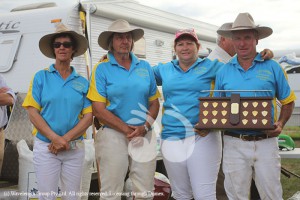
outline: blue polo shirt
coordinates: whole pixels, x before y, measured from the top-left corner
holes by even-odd
[[[30,84],[29,90],[22,106],[25,108],[31,106],[39,110],[42,117],[56,134],[62,136],[77,125],[82,115],[92,112],[91,102],[86,97],[89,85],[88,81],[83,77],[76,73],[74,67],[72,67],[72,73],[65,81],[60,75],[58,71],[54,67],[54,63],[50,67],[36,73]],[[43,141],[51,143],[51,141],[35,129],[34,129],[32,134],[36,134],[36,137]]]
[[[201,90],[212,90],[214,87],[214,81],[217,70],[223,66],[223,63],[219,62],[216,60],[212,61],[208,59],[202,59],[198,58],[196,62],[186,71],[182,70],[179,65],[178,60],[174,60],[165,64],[160,64],[154,67],[153,68],[158,85],[162,85],[164,100],[162,122],[163,127],[162,134],[162,139],[166,139],[173,140],[186,138],[195,134],[193,127],[198,122],[199,108],[199,97],[206,97],[212,94],[208,92],[201,92]]]
[[[262,97],[266,96],[273,97],[272,110],[272,124],[277,120],[277,113],[276,98],[280,101],[282,105],[288,104],[296,99],[296,97],[294,93],[291,89],[288,83],[287,76],[285,72],[282,68],[276,61],[272,60],[263,60],[258,52],[254,59],[251,67],[246,71],[241,67],[238,61],[236,56],[228,63],[217,73],[216,80],[216,90],[253,90],[258,91],[256,92],[240,92],[240,97]],[[261,134],[261,132],[257,131],[231,131],[240,134]],[[221,93],[217,92],[213,95],[218,96],[223,96],[230,97],[232,92]],[[258,92],[259,90],[270,90],[270,92]]]
[[[140,60],[132,53],[130,53],[132,61],[129,71],[117,63],[112,53],[108,53],[108,58],[102,62],[96,64],[92,72],[90,87],[87,96],[92,101],[106,103],[106,108],[124,122],[131,125],[141,125],[145,123],[147,114],[147,110],[149,106],[149,101],[152,101],[156,99],[160,96],[157,87],[153,72],[150,65],[147,61]]]

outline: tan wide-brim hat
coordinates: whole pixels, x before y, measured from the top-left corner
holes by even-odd
[[[121,33],[132,32],[133,41],[135,42],[142,38],[144,34],[144,33],[143,29],[138,28],[134,28],[130,26],[130,25],[127,21],[122,19],[119,19],[115,21],[108,27],[108,31],[105,31],[100,34],[98,38],[98,43],[103,49],[108,50],[109,41],[108,40],[110,36],[114,33]]]
[[[225,37],[232,37],[232,33],[233,31],[246,30],[256,30],[258,33],[259,40],[265,38],[269,36],[273,33],[273,30],[271,28],[264,26],[255,25],[254,21],[252,17],[249,13],[240,13],[237,17],[232,25],[232,27],[226,30],[222,29],[218,30],[217,31],[218,34]]]
[[[39,44],[40,51],[46,56],[50,58],[55,58],[54,52],[52,44],[53,40],[54,37],[59,34],[64,33],[68,34],[72,36],[76,42],[76,46],[75,53],[72,55],[75,57],[79,56],[85,53],[88,47],[88,42],[86,38],[83,35],[79,34],[78,33],[67,28],[64,24],[61,23],[57,25],[55,33],[45,35],[40,39]]]

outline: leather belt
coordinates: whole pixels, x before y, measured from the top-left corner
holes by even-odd
[[[258,141],[269,138],[271,138],[274,136],[268,136],[267,134],[255,135],[249,135],[241,134],[237,134],[227,131],[225,131],[224,134],[225,135],[233,137],[239,138],[245,141]]]

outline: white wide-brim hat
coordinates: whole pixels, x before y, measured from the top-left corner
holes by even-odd
[[[232,27],[226,30],[225,29],[221,29],[217,30],[217,33],[222,36],[231,38],[232,37],[232,33],[233,31],[246,30],[256,30],[258,33],[258,39],[262,39],[267,37],[271,35],[273,32],[273,30],[271,28],[264,26],[255,25],[254,21],[252,17],[249,13],[240,13],[237,17],[232,25]]]
[[[108,40],[110,36],[114,33],[121,33],[132,32],[133,41],[135,42],[142,38],[144,34],[144,33],[143,29],[138,28],[134,28],[130,26],[130,25],[127,21],[122,19],[119,19],[115,21],[108,27],[108,31],[105,31],[100,34],[98,38],[98,43],[103,49],[108,50]]]
[[[45,35],[40,39],[39,44],[40,51],[46,56],[50,58],[55,58],[53,47],[52,45],[53,39],[56,35],[64,33],[65,34],[69,34],[74,39],[76,43],[76,47],[75,52],[73,55],[75,57],[79,56],[85,53],[88,47],[88,42],[86,38],[82,35],[74,31],[68,29],[64,24],[61,23],[57,25],[55,33]]]

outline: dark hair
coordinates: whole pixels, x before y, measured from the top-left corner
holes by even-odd
[[[77,48],[77,43],[73,36],[71,35],[73,34],[65,33],[59,33],[55,35],[54,35],[51,40],[51,45],[53,52],[54,57],[56,57],[55,53],[54,52],[54,48],[52,46],[53,42],[54,44],[55,39],[62,37],[66,37],[70,38],[72,45],[73,50],[75,50],[76,52]],[[73,60],[74,55],[73,53],[71,57]]]
[[[200,49],[200,45],[199,41],[196,41],[195,38],[189,35],[183,35],[181,36],[174,41],[174,51],[175,49],[175,48],[178,42],[185,39],[189,39],[195,42],[195,43],[198,49],[199,47]]]

